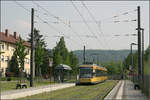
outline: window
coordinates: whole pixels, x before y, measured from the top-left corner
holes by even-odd
[[[6,73],[9,71],[7,67],[5,70]]]
[[[4,50],[4,44],[2,44],[2,50]]]
[[[29,59],[27,58],[25,58],[25,63],[28,64],[29,64]]]
[[[14,52],[16,50],[13,48],[10,50]]]
[[[9,56],[6,56],[5,61],[6,62],[10,61],[9,60]]]
[[[1,61],[4,62],[4,55],[1,56]]]
[[[25,53],[26,51],[29,56],[29,50],[30,49],[26,48]]]
[[[9,46],[8,44],[5,46],[5,50],[9,50]]]
[[[29,59],[27,59],[27,64],[29,64]]]
[[[104,71],[100,70],[96,70],[96,76],[106,76],[106,73]]]
[[[92,73],[93,69],[91,68],[85,67],[81,67],[80,70],[80,78],[92,78]]]

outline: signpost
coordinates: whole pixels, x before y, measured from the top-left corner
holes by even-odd
[[[48,74],[50,74],[49,78],[50,76],[50,81],[51,83],[52,75],[52,70],[53,62],[53,58],[50,58],[49,61],[50,73]]]

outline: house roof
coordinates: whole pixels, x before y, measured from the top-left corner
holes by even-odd
[[[19,38],[16,39],[12,34],[9,34],[9,36],[6,36],[4,32],[0,32],[1,34],[0,33],[1,37],[1,41],[13,44],[16,44],[19,40]],[[26,41],[24,43],[25,46],[30,47],[30,43]]]

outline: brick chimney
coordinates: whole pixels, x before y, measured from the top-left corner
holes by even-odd
[[[7,29],[6,28],[5,33],[6,37],[9,37],[9,30]]]
[[[14,32],[14,38],[17,39],[18,39],[18,33],[16,32]]]

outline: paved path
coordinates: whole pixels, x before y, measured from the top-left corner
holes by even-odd
[[[134,90],[134,85],[131,81],[127,80],[123,80],[119,81],[119,82],[112,90],[105,98],[104,100],[150,100],[143,94],[142,94],[140,90]]]
[[[1,92],[0,96],[1,94],[1,99],[15,99],[27,96],[29,96],[45,92],[48,92],[64,88],[74,86],[76,85],[73,83],[61,83],[59,84],[55,84],[46,86],[42,86],[30,88],[24,89],[13,90],[2,92]]]

